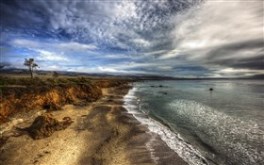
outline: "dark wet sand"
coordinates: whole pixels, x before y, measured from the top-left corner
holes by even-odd
[[[0,164],[10,165],[13,164],[37,164],[48,165],[52,164],[57,165],[76,165],[80,164],[87,165],[128,165],[132,164],[143,165],[157,164],[162,165],[181,165],[186,163],[157,136],[152,143],[153,149],[151,153],[146,146],[153,135],[150,135],[147,128],[139,123],[136,119],[123,108],[123,96],[127,93],[129,88],[126,86],[116,88],[103,89],[104,97],[98,101],[93,103],[89,106],[81,107],[70,105],[65,106],[64,110],[52,112],[54,117],[60,119],[66,116],[70,116],[74,122],[71,126],[64,130],[55,132],[51,137],[38,140],[31,139],[28,135],[24,135],[17,137],[10,137],[5,145],[2,146],[0,152]],[[10,135],[15,133],[14,129],[10,126],[16,126],[23,127],[30,125],[34,118],[33,116],[26,119],[16,119],[21,122],[7,123],[10,128],[5,131],[2,135]],[[44,113],[44,110],[37,113]]]

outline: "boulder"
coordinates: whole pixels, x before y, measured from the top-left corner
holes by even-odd
[[[22,130],[26,131],[29,135],[31,137],[34,139],[40,139],[45,138],[50,136],[56,131],[62,130],[67,128],[73,122],[70,117],[65,117],[64,116],[63,121],[58,121],[57,119],[53,118],[51,114],[43,114],[45,115],[38,116],[29,127],[22,129]]]

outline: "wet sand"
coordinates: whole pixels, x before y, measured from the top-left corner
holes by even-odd
[[[147,128],[139,123],[136,119],[123,108],[123,97],[129,90],[128,86],[120,86],[122,87],[103,89],[103,97],[99,100],[87,106],[81,106],[67,105],[63,107],[63,110],[51,112],[54,118],[61,119],[66,116],[70,116],[74,122],[67,129],[55,132],[51,137],[38,140],[34,140],[25,134],[17,137],[10,137],[4,145],[0,149],[0,164],[10,165],[15,164],[63,165],[126,165],[135,164],[144,165],[150,165],[154,164],[167,165],[176,165],[187,164],[157,136],[148,132]],[[2,136],[15,135],[15,127],[24,127],[29,126],[37,115],[46,112],[42,110],[26,118],[22,116],[10,123],[5,124],[1,127],[6,127],[5,131]],[[149,143],[152,147],[151,151],[146,147]]]

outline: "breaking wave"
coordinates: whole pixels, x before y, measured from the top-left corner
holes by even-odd
[[[130,113],[140,122],[145,125],[147,125],[149,130],[153,133],[158,134],[165,143],[181,157],[188,163],[192,165],[199,165],[208,164],[206,160],[196,148],[184,141],[184,140],[180,135],[180,134],[172,132],[169,128],[157,121],[149,117],[148,115],[144,114],[138,110],[138,105],[139,101],[138,99],[135,95],[136,89],[134,86],[124,98],[125,104],[124,102],[124,106],[128,111]],[[149,149],[151,153],[152,151],[151,146],[147,146]],[[157,158],[153,158],[154,160]]]

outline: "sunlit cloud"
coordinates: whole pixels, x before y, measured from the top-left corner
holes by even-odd
[[[62,55],[53,53],[54,52],[48,52],[50,51],[36,49],[35,51],[39,53],[39,57],[38,55],[37,60],[53,61],[64,61],[66,62],[70,60],[68,59]]]

